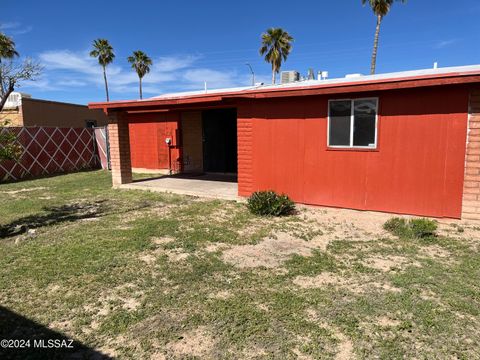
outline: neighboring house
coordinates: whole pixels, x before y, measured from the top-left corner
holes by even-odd
[[[207,172],[238,173],[238,195],[247,197],[254,191],[271,189],[288,195],[298,203],[439,217],[480,219],[480,66],[467,66],[325,80],[311,80],[277,85],[171,94],[143,100],[88,104],[91,109],[101,109],[108,113],[111,122],[109,129],[113,183],[117,185],[132,182],[132,167],[169,169],[175,172]]]
[[[90,110],[87,106],[68,103],[58,102],[31,98],[31,96],[27,94],[17,92],[13,92],[8,98],[3,110],[0,113],[0,121],[6,120],[10,120],[10,126],[32,126],[55,127],[68,127],[81,128],[107,125],[108,119],[101,110]]]

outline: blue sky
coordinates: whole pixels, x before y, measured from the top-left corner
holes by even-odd
[[[100,67],[88,55],[93,38],[108,38],[115,49],[116,59],[108,70],[112,99],[132,99],[138,97],[138,79],[125,59],[134,50],[142,50],[152,57],[154,64],[151,73],[144,78],[144,98],[174,91],[201,89],[205,80],[211,88],[249,85],[250,77],[246,62],[251,63],[260,81],[268,82],[270,78],[270,67],[258,54],[260,35],[268,27],[281,26],[295,37],[294,49],[282,69],[287,70],[295,69],[305,74],[309,68],[329,71],[331,77],[341,77],[348,73],[368,73],[375,26],[375,19],[370,9],[362,7],[360,0],[315,1],[200,1],[192,0],[136,1],[40,1],[25,0],[3,2],[0,17],[0,29],[15,39],[20,55],[38,59],[45,67],[43,77],[34,83],[24,85],[18,90],[30,93],[37,98],[80,103],[103,101],[105,97]],[[377,72],[385,72],[429,68],[437,60],[440,66],[480,64],[480,4],[478,0],[409,0],[406,5],[396,4],[383,22]]]

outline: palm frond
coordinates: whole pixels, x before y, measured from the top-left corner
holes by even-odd
[[[136,71],[139,77],[142,78],[148,73],[150,72],[150,67],[153,63],[150,57],[145,53],[143,51],[137,50],[138,51],[134,51],[132,55],[127,58],[127,61],[131,64],[132,68]]]
[[[113,49],[108,40],[104,39],[96,39],[93,43],[93,48],[89,56],[97,58],[100,65],[106,66],[114,61],[115,55]]]
[[[20,55],[19,54],[15,48],[15,43],[13,39],[2,33],[0,33],[0,58],[9,59],[13,58]]]
[[[291,51],[292,47],[293,37],[286,31],[281,28],[269,28],[266,32],[262,34],[261,39],[261,46],[259,49],[260,56],[264,56],[265,61],[272,64],[272,68],[275,72],[279,72],[283,61],[286,61]]]

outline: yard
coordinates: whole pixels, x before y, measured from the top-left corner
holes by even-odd
[[[62,336],[77,340],[75,358],[106,355],[117,358],[165,359],[176,358],[233,359],[404,358],[480,358],[480,225],[442,220],[438,237],[423,240],[399,239],[382,230],[382,225],[391,215],[343,210],[300,207],[297,215],[280,218],[260,218],[250,215],[243,204],[175,195],[112,189],[109,174],[100,170],[0,185],[0,339]],[[0,356],[25,355],[28,350],[7,351],[0,349]],[[42,358],[41,352],[30,351],[30,355]]]

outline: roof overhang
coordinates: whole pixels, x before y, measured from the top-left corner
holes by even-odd
[[[259,99],[287,97],[321,95],[378,91],[436,86],[440,86],[475,83],[480,83],[480,71],[469,71],[465,72],[457,72],[395,78],[386,78],[373,80],[369,79],[357,79],[350,81],[290,87],[281,87],[251,88],[239,91],[229,91],[181,96],[152,98],[143,100],[134,100],[88,103],[89,109],[102,109],[106,112],[117,111],[146,112],[150,109],[159,108],[181,108],[195,106],[221,106],[226,102],[232,103],[237,99]]]

